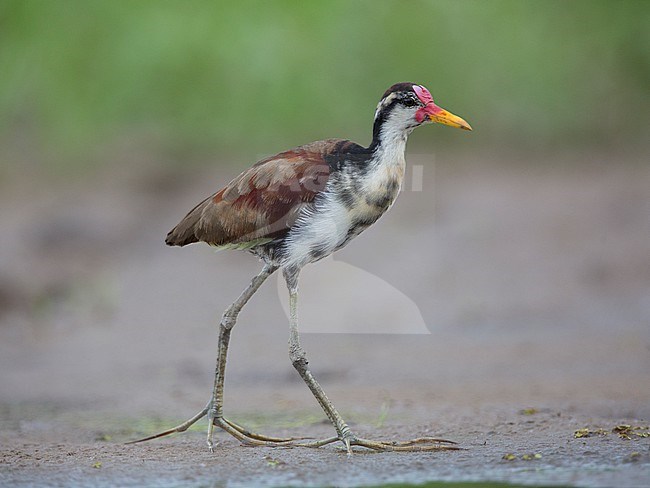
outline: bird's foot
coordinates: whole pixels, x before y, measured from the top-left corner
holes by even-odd
[[[210,403],[204,409],[199,412],[193,417],[175,427],[156,434],[132,441],[126,443],[131,444],[147,441],[177,433],[183,432],[199,420],[206,416],[212,419],[208,429],[208,438],[207,443],[210,451],[214,451],[214,443],[212,440],[212,434],[214,426],[218,427],[231,435],[247,446],[267,446],[271,447],[286,446],[290,446],[297,441],[302,441],[310,438],[306,437],[275,437],[267,436],[255,433],[229,420],[222,416],[214,417],[210,409]]]
[[[341,436],[335,436],[318,441],[298,443],[292,444],[302,447],[318,448],[339,441],[344,443],[348,455],[352,455],[353,451],[352,447],[357,446],[380,452],[383,451],[397,451],[408,452],[429,451],[452,450],[458,450],[463,449],[457,446],[455,442],[443,439],[428,437],[421,437],[406,441],[376,441],[365,439],[358,437],[352,434]]]
[[[213,417],[208,432],[208,448],[213,452],[212,431],[214,426],[218,427],[237,439],[245,446],[290,447],[302,447],[317,448],[339,441],[343,443],[349,456],[353,454],[353,446],[363,447],[374,451],[403,451],[407,452],[453,450],[460,450],[456,443],[448,440],[430,437],[422,437],[406,441],[376,441],[360,438],[348,431],[343,434],[316,441],[304,442],[309,437],[273,437],[255,433],[221,416]],[[205,416],[211,417],[208,405],[193,417],[173,428],[138,440],[126,442],[130,444],[142,442],[185,431],[192,425]]]
[[[223,417],[218,417],[213,420],[214,425],[220,428],[238,440],[243,444],[249,446],[290,447],[294,442],[309,439],[306,437],[273,437],[255,433]]]

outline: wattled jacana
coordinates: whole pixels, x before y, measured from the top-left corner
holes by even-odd
[[[422,438],[404,442],[371,441],[357,437],[339,414],[309,370],[306,354],[299,342],[297,310],[298,278],[302,268],[329,255],[344,246],[374,222],[390,208],[400,190],[405,170],[405,148],[408,136],[415,128],[426,123],[435,122],[471,131],[467,122],[437,106],[427,88],[413,83],[398,83],[389,88],[382,97],[375,112],[372,143],[366,148],[348,140],[330,139],[315,142],[286,151],[260,161],[239,175],[221,190],[199,203],[167,234],[166,243],[171,246],[181,246],[202,241],[218,248],[250,251],[264,262],[264,267],[235,302],[226,309],[220,324],[217,365],[212,396],[204,409],[179,426],[135,442],[140,442],[183,431],[207,414],[208,420],[207,446],[213,451],[213,430],[215,425],[247,445],[318,447],[338,441],[343,442],[349,455],[354,445],[380,451],[417,451],[455,448],[449,440]],[[309,443],[302,438],[276,438],[253,433],[223,417],[223,392],[227,350],[231,331],[242,308],[270,275],[281,268],[289,291],[290,313],[289,357],[293,365],[308,386],[336,430],[336,436]]]

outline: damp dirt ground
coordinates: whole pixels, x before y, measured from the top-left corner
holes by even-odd
[[[315,265],[303,285],[302,315],[307,332],[302,339],[314,373],[355,432],[369,438],[396,440],[428,435],[454,440],[463,450],[413,453],[376,453],[359,450],[349,458],[338,444],[319,449],[246,447],[221,432],[213,454],[205,446],[205,419],[183,434],[132,446],[123,443],[174,425],[200,410],[210,396],[219,315],[260,267],[252,256],[195,246],[183,249],[165,248],[161,238],[191,206],[232,177],[238,168],[177,169],[148,160],[113,166],[104,174],[51,180],[18,176],[3,186],[0,287],[0,486],[381,486],[389,483],[488,482],[551,486],[642,487],[650,481],[650,266],[650,172],[647,155],[565,154],[531,161],[513,154],[457,155],[440,153],[435,158],[414,154],[409,166],[424,168],[408,174],[405,188],[392,211],[328,262]],[[268,435],[328,437],[333,431],[288,361],[284,289],[271,278],[243,311],[232,336],[225,391],[225,416]]]

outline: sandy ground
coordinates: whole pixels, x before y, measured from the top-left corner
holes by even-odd
[[[116,167],[92,180],[80,176],[49,184],[23,177],[3,186],[0,252],[0,486],[356,486],[398,482],[493,480],[531,484],[591,486],[646,486],[650,476],[650,437],[641,437],[650,422],[650,172],[648,155],[564,155],[528,161],[513,155],[410,155],[413,170],[394,209],[330,261],[312,266],[302,285],[303,342],[315,375],[353,428],[364,436],[395,440],[429,434],[458,441],[463,451],[423,453],[358,453],[349,460],[337,445],[317,450],[244,447],[223,433],[213,455],[204,447],[204,422],[181,436],[125,447],[124,442],[172,425],[200,410],[210,394],[219,315],[260,268],[254,257],[234,252],[215,253],[207,247],[166,248],[161,238],[192,205],[233,176],[237,169],[184,172],[150,161]],[[243,312],[233,334],[226,383],[226,415],[266,434],[329,436],[333,432],[287,359],[287,321],[280,301],[287,299],[280,283],[271,278]],[[611,430],[620,423],[638,427],[627,440]],[[602,433],[575,439],[574,431],[586,427]]]

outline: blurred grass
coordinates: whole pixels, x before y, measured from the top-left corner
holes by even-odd
[[[246,158],[277,151],[318,138],[346,136],[365,144],[369,141],[373,111],[381,93],[393,82],[411,80],[429,86],[439,104],[468,119],[476,129],[471,138],[462,138],[462,144],[516,147],[537,150],[566,146],[615,146],[646,143],[650,109],[650,1],[552,0],[328,1],[219,2],[199,1],[6,0],[0,2],[0,143],[4,149],[0,165],[25,163],[63,168],[109,164],[122,147],[145,146],[183,163],[201,154],[236,154]],[[415,133],[416,144],[459,144],[461,131],[439,130],[434,134]]]

